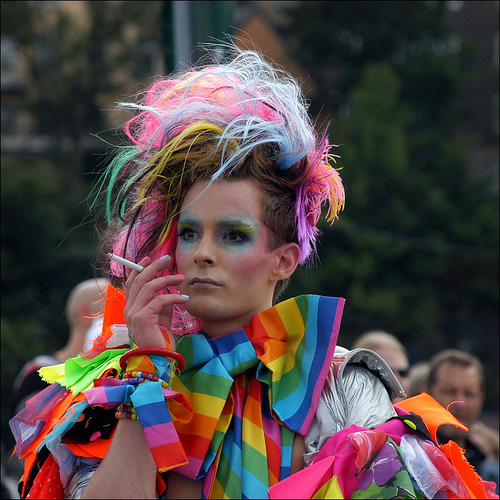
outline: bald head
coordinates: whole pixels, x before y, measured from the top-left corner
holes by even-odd
[[[71,291],[66,303],[66,317],[69,325],[72,329],[79,323],[91,324],[92,318],[102,312],[104,308],[104,304],[105,292],[109,282],[106,278],[93,278],[80,283]]]
[[[354,344],[352,348],[364,348],[372,350],[381,356],[387,363],[393,371],[401,384],[406,393],[408,392],[409,386],[408,372],[409,366],[409,361],[407,351],[401,342],[394,336],[382,330],[373,330],[362,335]]]
[[[373,330],[362,335],[354,344],[352,349],[360,347],[373,350],[377,353],[377,349],[384,348],[390,348],[401,352],[407,357],[407,351],[401,342],[394,336],[382,330]]]

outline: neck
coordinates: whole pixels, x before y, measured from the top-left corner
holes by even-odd
[[[232,318],[229,320],[201,320],[201,328],[209,337],[213,338],[222,335],[237,331],[242,329],[249,324],[252,318],[256,314],[249,314],[234,318]]]
[[[243,323],[239,322],[230,323],[226,322],[201,322],[201,330],[206,333],[209,337],[213,338],[239,330],[243,328],[248,322]]]
[[[61,362],[65,362],[68,358],[76,357],[83,349],[83,344],[85,337],[86,332],[86,328],[75,328],[71,333],[70,338],[68,342],[65,347],[55,353],[55,355]]]

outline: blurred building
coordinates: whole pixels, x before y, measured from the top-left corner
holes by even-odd
[[[455,26],[460,37],[456,43],[462,43],[466,39],[471,45],[471,53],[464,56],[468,58],[467,62],[472,71],[480,76],[469,83],[459,97],[459,104],[466,114],[467,132],[477,138],[478,143],[470,159],[470,165],[472,173],[492,180],[491,187],[494,193],[498,194],[499,174],[499,155],[498,151],[499,129],[499,84],[498,79],[499,57],[499,1],[448,1],[448,16],[451,23]]]
[[[119,23],[118,13],[140,2],[32,1],[28,2],[2,2],[2,16],[5,4],[19,5],[15,9],[31,9],[29,19],[37,19],[32,24],[34,44],[30,45],[26,39],[26,28],[19,24],[19,12],[10,11],[13,23],[3,20],[1,39],[1,91],[2,95],[1,110],[2,154],[40,154],[58,150],[74,155],[80,151],[92,154],[103,149],[103,142],[88,133],[116,127],[123,119],[114,110],[115,102],[137,91],[136,82],[150,80],[155,74],[163,74],[190,62],[194,57],[197,43],[223,38],[224,34],[231,33],[240,47],[258,48],[269,58],[300,79],[307,95],[314,86],[314,82],[303,67],[289,55],[284,27],[287,21],[286,10],[294,6],[295,1],[204,1],[142,2],[141,16],[124,17],[121,25],[110,23],[109,31],[112,36],[104,37],[96,25],[107,21],[106,10],[116,9],[116,15],[108,14]],[[498,194],[498,165],[499,109],[498,70],[499,56],[498,1],[447,1],[446,5],[450,22],[457,27],[458,36],[453,36],[445,46],[436,46],[435,50],[455,51],[467,40],[475,48],[470,56],[470,63],[479,76],[460,94],[459,103],[467,117],[467,132],[478,139],[470,162],[473,173],[492,179],[492,188]],[[51,111],[51,96],[40,95],[43,90],[40,76],[33,73],[33,63],[54,63],[53,72],[62,72],[53,84],[63,86],[64,72],[72,76],[71,61],[65,61],[55,56],[57,46],[66,43],[57,37],[62,25],[61,19],[72,26],[67,32],[76,39],[86,33],[92,46],[82,45],[82,55],[74,57],[74,65],[82,63],[83,51],[100,58],[108,74],[87,75],[94,79],[107,78],[107,84],[97,88],[98,92],[93,101],[82,101],[79,113],[84,117],[80,129],[71,133],[57,128],[58,116]],[[33,102],[45,98],[46,113],[33,113]],[[82,161],[76,161],[75,174],[83,169]],[[94,71],[87,60],[89,73]]]

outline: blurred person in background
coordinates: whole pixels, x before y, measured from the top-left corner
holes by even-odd
[[[480,467],[482,475],[488,480],[496,482],[497,486],[496,491],[497,495],[499,491],[499,449],[500,437],[497,431],[487,426],[482,421],[475,421],[472,425],[470,431],[470,439],[474,444],[480,448],[485,455],[486,459],[481,463]]]
[[[66,301],[65,314],[69,329],[69,336],[66,345],[56,353],[41,354],[32,359],[25,364],[14,381],[11,397],[11,402],[14,414],[19,413],[24,407],[26,402],[49,385],[40,377],[38,370],[43,367],[63,363],[70,358],[74,357],[91,346],[91,342],[100,332],[99,326],[102,325],[102,313],[104,306],[104,295],[109,281],[105,278],[95,278],[81,282],[72,289]],[[24,462],[13,457],[9,461],[8,466],[9,472],[18,479],[22,476]]]
[[[82,282],[73,288],[68,297],[65,310],[66,317],[69,328],[69,336],[66,345],[56,353],[41,354],[26,363],[14,381],[12,393],[12,405],[14,413],[18,413],[29,399],[49,385],[40,378],[38,370],[43,367],[63,363],[68,359],[76,356],[87,348],[92,340],[100,333],[98,327],[102,322],[102,317],[96,316],[104,310],[104,295],[109,281],[105,278],[94,278]]]
[[[408,387],[407,396],[412,397],[420,394],[425,391],[430,365],[429,361],[421,361],[412,366],[409,370],[408,383]]]
[[[396,376],[406,394],[408,394],[409,384],[409,361],[407,351],[401,342],[393,335],[381,330],[375,330],[364,333],[354,344],[351,349],[360,348],[369,349],[380,355],[384,359]]]
[[[494,481],[497,486],[496,490],[498,494],[499,474],[498,447],[498,432],[488,428],[483,424],[478,425],[477,420],[481,412],[485,399],[485,383],[483,367],[479,359],[470,353],[454,349],[446,349],[434,355],[430,362],[428,376],[425,386],[426,392],[447,409],[462,423],[469,429],[467,432],[456,427],[448,425],[439,426],[437,436],[441,444],[451,440],[455,441],[465,452],[465,456],[469,462],[485,480]],[[485,441],[491,443],[486,445]]]

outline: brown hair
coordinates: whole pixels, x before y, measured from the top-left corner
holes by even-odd
[[[437,381],[437,372],[440,366],[446,363],[461,366],[465,368],[471,367],[476,367],[480,375],[481,383],[481,389],[484,394],[484,384],[485,380],[483,367],[479,359],[475,356],[467,352],[454,349],[447,349],[437,353],[431,358],[427,382],[427,388],[431,388]]]
[[[165,215],[164,224],[150,224],[150,231],[142,229],[143,242],[134,252],[134,258],[138,260],[153,253],[162,243],[162,235],[167,233],[166,228],[175,225],[185,197],[190,188],[198,181],[210,181],[220,165],[223,149],[208,128],[201,132],[199,123],[196,134],[186,134],[182,142],[178,143],[174,152],[165,157],[164,150],[160,151],[149,164],[140,177],[136,178],[136,184],[131,184],[123,196],[127,196],[133,191],[143,190],[143,199],[148,200],[131,208],[122,219],[128,229],[125,241],[126,249],[129,241],[136,243],[140,239],[133,233],[138,221],[144,221],[154,213],[156,217],[159,209],[163,210]],[[306,159],[286,171],[279,168],[276,155],[271,145],[263,144],[248,152],[242,163],[225,172],[219,179],[229,181],[252,180],[263,190],[262,220],[270,231],[269,252],[286,243],[298,243],[296,219],[296,186],[301,183],[306,172]],[[277,283],[273,297],[274,304],[289,283],[289,278]],[[115,241],[120,237],[120,231],[117,225],[112,225],[110,229]],[[123,280],[111,275],[111,280],[115,285]],[[164,253],[174,253],[172,248],[167,248]],[[155,178],[154,182],[148,183],[148,177]]]

